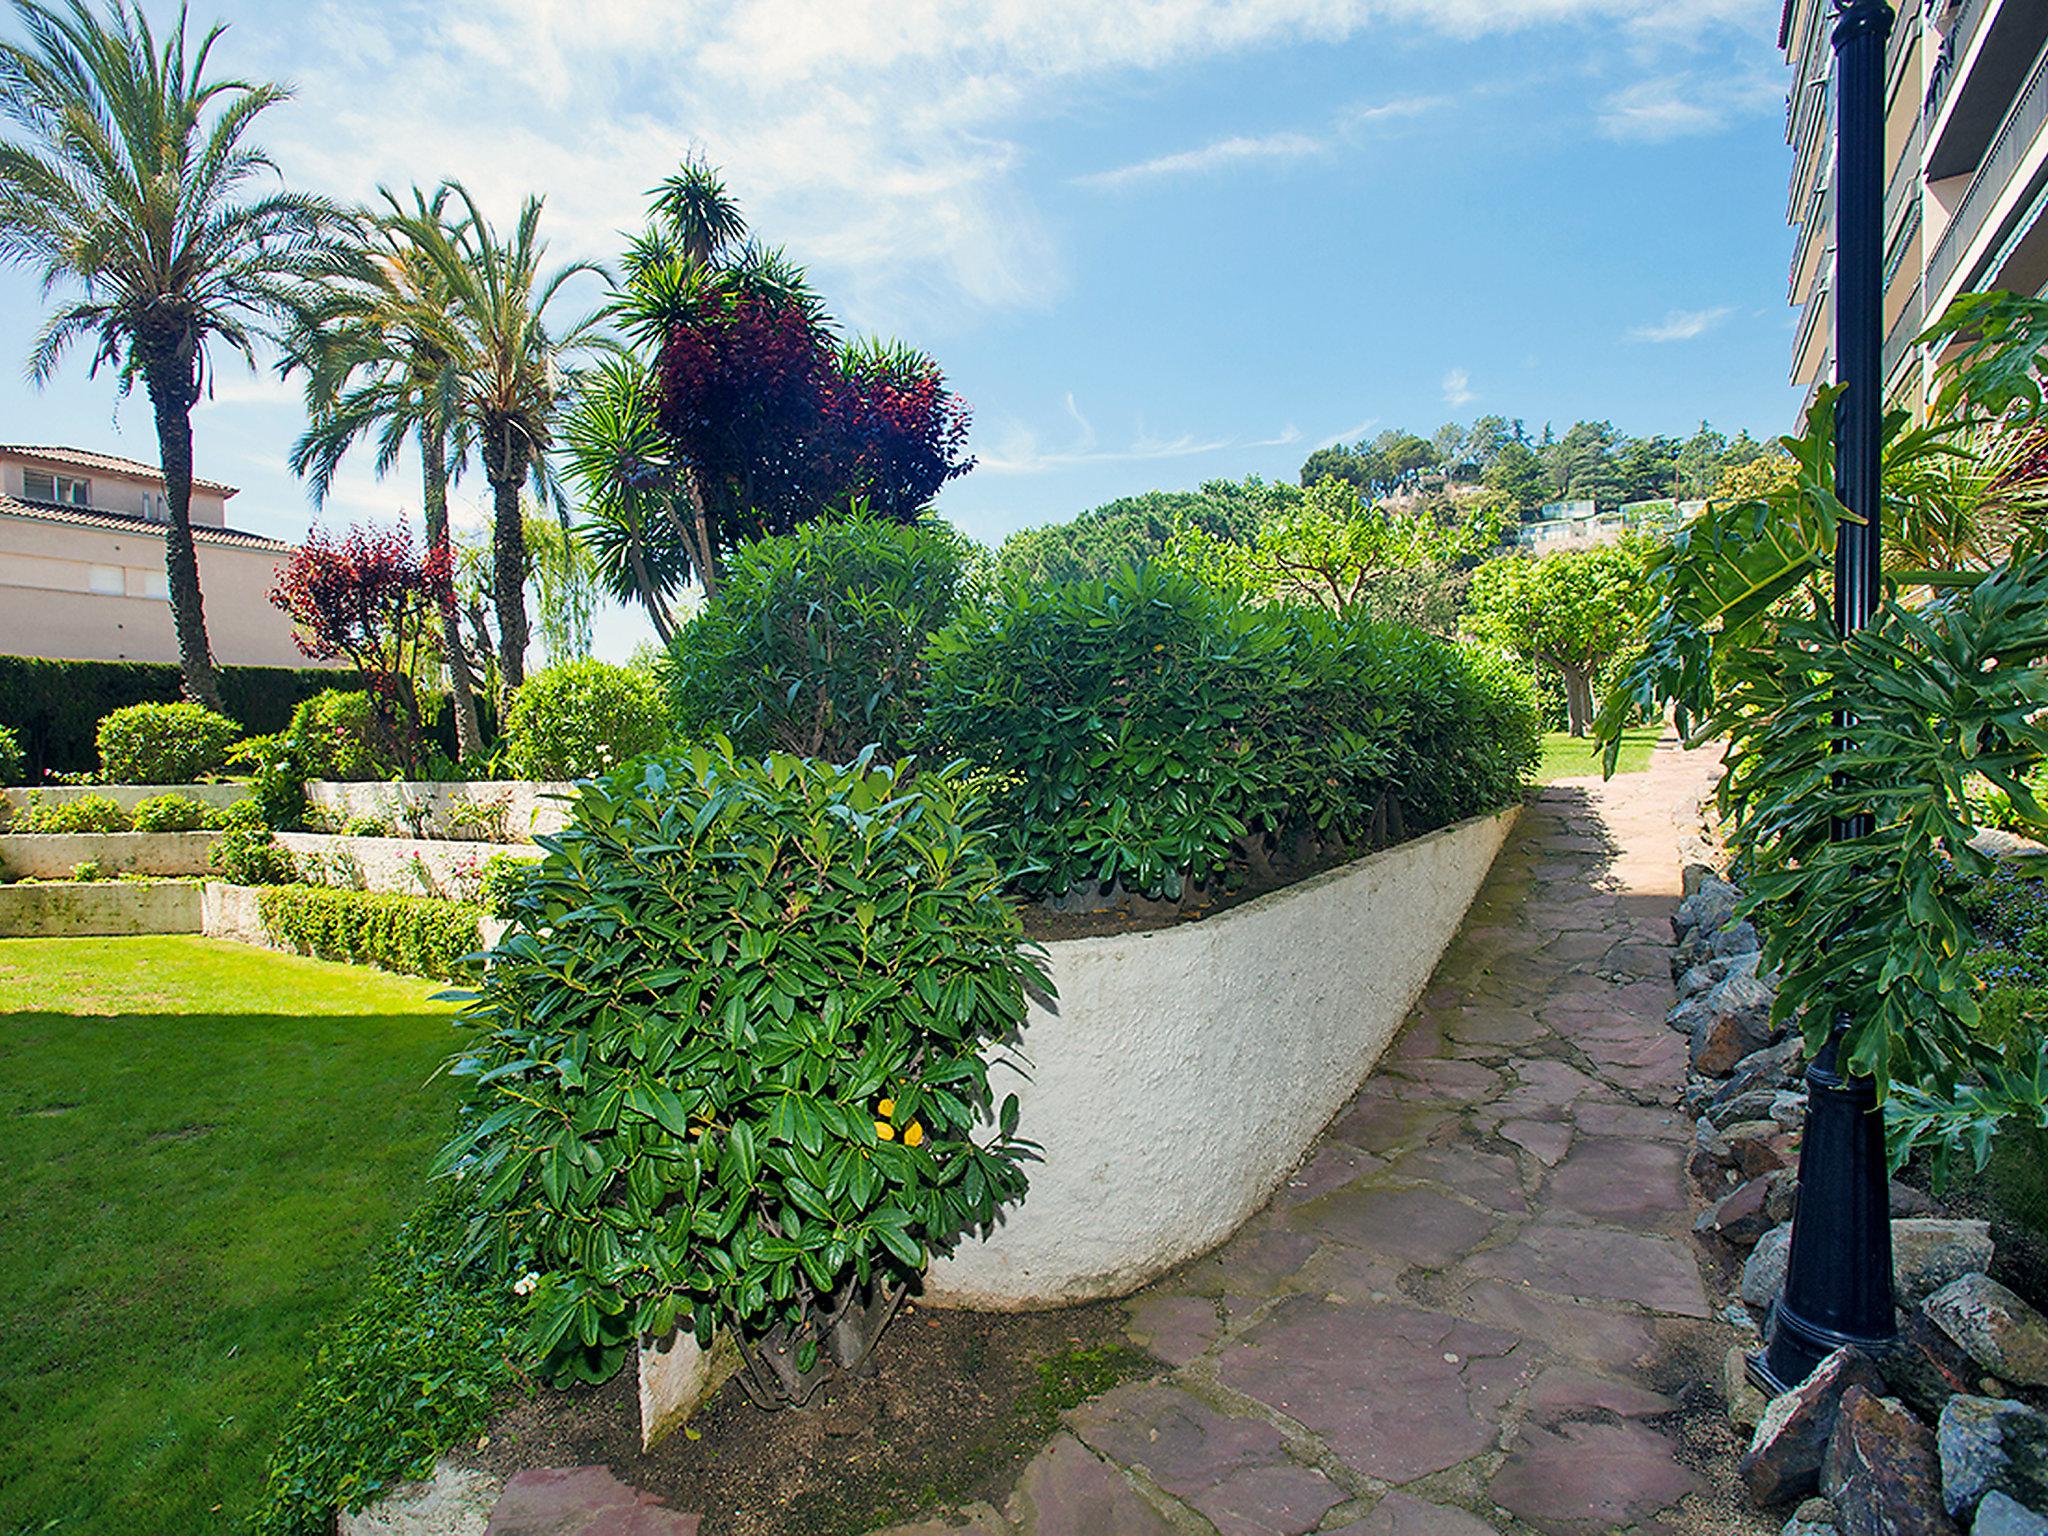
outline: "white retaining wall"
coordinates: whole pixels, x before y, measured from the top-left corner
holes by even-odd
[[[32,789],[15,787],[0,790],[0,796],[16,812],[28,809],[32,794],[44,805],[55,805],[93,796],[109,797],[125,809],[131,809],[142,800],[165,794],[175,794],[217,807],[226,807],[250,793],[247,783],[207,783],[201,784],[142,785],[47,785]]]
[[[538,858],[541,851],[528,845],[391,837],[361,837],[311,833],[278,833],[275,840],[293,855],[310,883],[474,901],[484,861],[494,854]]]
[[[0,834],[0,874],[9,879],[66,880],[81,862],[96,861],[106,875],[132,873],[140,875],[182,877],[206,874],[209,850],[219,834],[212,831],[164,832]]]
[[[985,1239],[970,1239],[929,1271],[926,1299],[946,1304],[1017,1310],[1123,1294],[1220,1242],[1262,1205],[1369,1073],[1429,980],[1519,812],[1513,809],[1442,829],[1198,922],[1146,932],[1047,944],[1057,1002],[1033,1000],[1015,1052],[990,1070],[995,1101],[1014,1091],[1021,1101],[1020,1133],[1043,1147],[1043,1160],[1029,1164],[1030,1191]]]
[[[415,824],[437,837],[476,836],[474,827],[465,827],[449,814],[455,806],[470,805],[491,808],[503,829],[491,835],[507,842],[524,843],[535,833],[554,833],[567,825],[568,802],[553,797],[572,794],[574,786],[568,782],[534,781],[309,781],[306,788],[308,802],[341,819],[368,816],[388,823],[396,833],[411,831]]]
[[[0,886],[0,937],[76,937],[198,932],[201,926],[202,887],[196,882],[145,883],[117,881],[17,884]]]

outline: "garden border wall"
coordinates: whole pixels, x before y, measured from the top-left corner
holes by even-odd
[[[8,879],[67,880],[80,863],[95,861],[108,876],[127,873],[163,877],[201,876],[209,871],[209,851],[220,834],[214,831],[178,832],[52,833],[0,833],[0,875]]]
[[[10,787],[0,791],[0,795],[16,814],[28,809],[33,795],[45,806],[58,805],[89,797],[103,797],[111,799],[125,810],[132,810],[141,800],[173,793],[217,808],[224,808],[250,794],[250,784],[243,782],[152,785],[112,784],[100,785],[46,785],[33,788]]]
[[[133,881],[53,882],[0,885],[0,938],[121,936],[201,931],[202,886],[189,880],[146,883]]]
[[[307,861],[325,861],[326,874],[310,881],[342,888],[474,900],[485,860],[498,853],[518,858],[539,858],[542,851],[532,845],[297,832],[275,834],[275,841],[305,867]],[[353,863],[353,876],[345,880],[330,879],[337,855]]]
[[[1033,1000],[1015,1050],[995,1060],[989,1078],[998,1102],[1011,1091],[1021,1098],[1020,1133],[1043,1147],[1043,1160],[1029,1164],[1030,1190],[984,1239],[968,1239],[927,1273],[927,1301],[1013,1311],[1125,1294],[1220,1242],[1263,1205],[1373,1068],[1429,981],[1521,810],[1517,806],[1427,834],[1207,919],[1147,932],[1051,942],[1046,947],[1058,1001]]]
[[[459,829],[448,818],[452,806],[503,804],[503,846],[522,846],[536,833],[554,833],[566,826],[569,808],[567,801],[553,797],[571,795],[575,785],[566,781],[510,780],[458,781],[345,781],[309,780],[305,788],[309,803],[338,818],[370,817],[406,829],[412,816],[444,837]]]

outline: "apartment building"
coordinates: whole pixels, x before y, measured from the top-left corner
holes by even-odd
[[[169,503],[160,471],[132,460],[73,448],[0,445],[0,654],[76,659],[177,662],[178,652],[169,608],[164,546]],[[293,545],[227,526],[226,505],[235,487],[195,479],[189,505],[211,649],[221,665],[307,665],[285,616],[267,601],[279,567]]]
[[[1918,410],[1925,404],[1935,362],[1914,345],[1915,337],[1961,293],[1999,288],[2038,294],[2048,285],[2048,0],[1898,0],[1886,71],[1885,277],[1883,366],[1888,398]],[[1793,72],[1787,100],[1786,135],[1793,155],[1787,218],[1796,231],[1789,275],[1789,302],[1801,311],[1792,354],[1791,382],[1806,389],[1806,401],[1833,377],[1833,69],[1831,0],[1784,0],[1778,42]]]

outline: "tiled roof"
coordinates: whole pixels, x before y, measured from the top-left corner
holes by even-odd
[[[161,480],[161,468],[137,461],[94,451],[60,446],[0,445],[0,454],[34,459],[61,466],[145,476]],[[228,496],[237,494],[237,488],[195,476],[192,482],[194,487]]]
[[[167,525],[132,514],[59,505],[0,494],[0,516],[14,516],[110,531],[160,536]],[[295,548],[291,543],[244,530],[194,524],[191,531],[197,543],[283,553]]]

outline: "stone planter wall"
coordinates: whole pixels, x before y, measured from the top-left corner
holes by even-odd
[[[16,787],[0,790],[0,798],[15,812],[26,810],[33,795],[44,805],[55,805],[95,796],[110,798],[125,809],[131,809],[142,800],[166,794],[175,794],[217,807],[225,807],[249,794],[249,786],[244,783],[214,783],[207,784],[46,786],[31,789]]]
[[[1030,1192],[986,1239],[968,1241],[927,1275],[928,1300],[989,1308],[1021,1309],[1123,1294],[1218,1243],[1261,1206],[1368,1074],[1425,986],[1519,812],[1512,810],[1459,823],[1199,922],[1148,932],[1048,944],[1058,1001],[1033,1003],[1016,1048],[990,1073],[994,1093],[1020,1095],[1022,1134],[1043,1145],[1043,1161],[1030,1164]]]
[[[312,833],[279,833],[276,841],[293,855],[310,883],[473,901],[484,862],[494,854],[538,858],[537,848],[493,843],[394,837],[359,837]]]
[[[209,850],[219,834],[211,831],[42,834],[0,834],[0,875],[10,879],[63,880],[80,864],[95,860],[108,875],[128,873],[153,876],[195,876],[207,873]]]
[[[503,832],[491,834],[506,843],[524,843],[535,833],[554,833],[566,826],[568,805],[558,798],[574,791],[571,783],[550,781],[358,782],[314,780],[305,786],[309,803],[338,818],[373,817],[390,825],[395,832],[425,831],[435,838],[475,838],[478,830],[451,812],[464,805],[492,809]]]
[[[0,938],[115,936],[199,932],[202,924],[202,887],[196,882],[143,883],[114,881],[54,882],[0,886]]]

